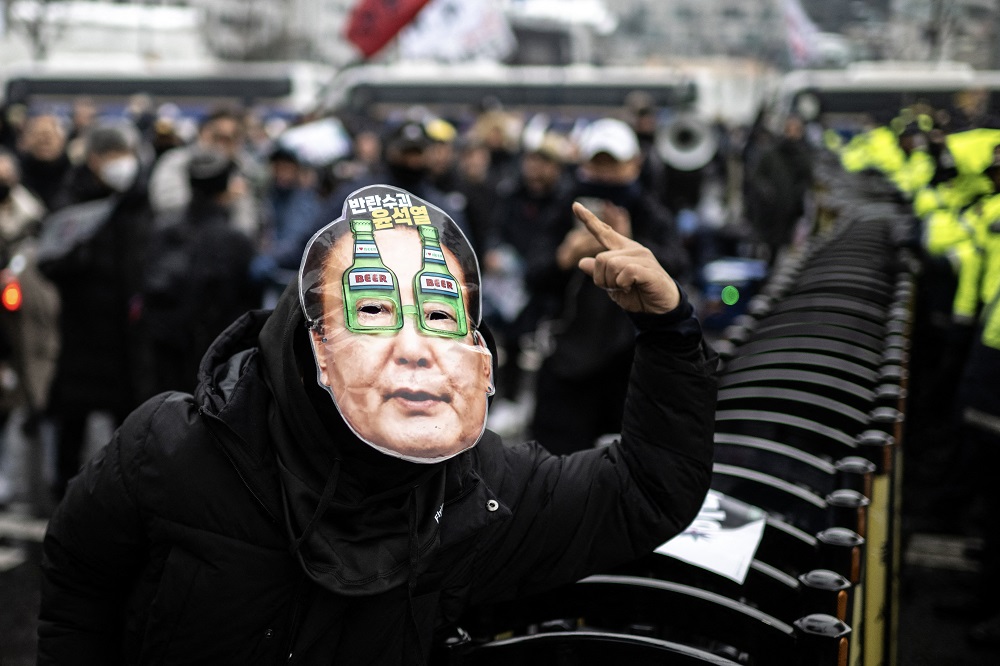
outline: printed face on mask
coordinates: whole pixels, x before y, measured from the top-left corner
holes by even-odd
[[[360,438],[385,453],[417,462],[431,462],[448,458],[476,444],[485,427],[488,395],[492,392],[492,358],[470,318],[466,276],[453,252],[439,243],[436,228],[399,226],[376,230],[368,219],[351,219],[351,231],[339,237],[330,249],[323,268],[323,319],[310,335],[322,385],[327,387],[344,419]]]

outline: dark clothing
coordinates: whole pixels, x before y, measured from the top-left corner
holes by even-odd
[[[542,406],[534,415],[533,432],[552,454],[567,454],[592,446],[601,435],[612,435],[620,431],[623,417],[623,404],[627,391],[632,349],[628,347],[606,358],[601,358],[604,362],[588,371],[584,377],[577,377],[572,373],[558,372],[548,368],[538,373],[536,387],[537,400]]]
[[[151,214],[143,181],[139,179],[130,191],[118,195],[103,187],[85,168],[71,174],[71,187],[63,192],[65,208],[104,198],[113,202],[108,215],[95,234],[58,258],[40,261],[39,268],[58,290],[61,306],[59,321],[60,350],[48,405],[59,429],[59,462],[55,491],[59,496],[68,480],[77,470],[85,436],[81,425],[91,411],[107,411],[120,418],[136,407],[144,395],[146,370],[143,353],[144,345],[139,319],[139,295]]]
[[[253,275],[258,281],[285,285],[298,269],[306,244],[321,227],[336,218],[331,218],[319,226],[320,200],[312,190],[304,188],[282,188],[272,187],[267,194],[268,220],[263,233],[261,250],[253,265]]]
[[[19,156],[22,176],[21,183],[40,199],[50,213],[66,203],[59,201],[63,188],[63,182],[72,168],[72,164],[64,152],[57,160],[40,160],[22,152]]]
[[[540,233],[528,265],[529,282],[540,294],[561,294],[562,310],[556,319],[551,354],[545,358],[538,374],[539,386],[549,387],[545,391],[539,390],[531,430],[532,436],[554,453],[567,453],[591,446],[602,435],[617,432],[619,428],[606,426],[620,423],[621,398],[626,390],[627,369],[634,343],[634,331],[627,315],[598,287],[578,270],[562,271],[556,263],[556,250],[574,224],[570,203],[575,198],[594,197],[608,201],[625,209],[630,216],[633,238],[650,250],[664,268],[676,279],[684,279],[689,269],[689,260],[669,213],[651,194],[643,192],[639,186],[618,187],[577,183],[571,199],[560,205],[561,216]],[[560,419],[580,411],[582,405],[597,405],[602,413],[590,413],[575,424],[578,429],[583,422],[591,424],[590,436],[580,439],[579,433],[564,429]]]
[[[201,364],[197,394],[166,393],[147,402],[127,419],[109,444],[72,484],[49,524],[44,546],[39,664],[198,663],[229,664],[423,664],[436,631],[454,622],[468,606],[551,588],[642,555],[683,529],[699,511],[710,478],[715,395],[715,357],[705,349],[688,303],[664,316],[637,316],[638,342],[621,444],[564,458],[552,456],[534,442],[509,447],[488,431],[477,446],[443,463],[419,465],[383,456],[354,438],[319,384],[294,286],[285,292],[273,313],[251,312],[220,336]]]
[[[492,214],[498,202],[496,187],[488,181],[484,182],[473,182],[466,179],[460,179],[456,190],[445,200],[450,202],[455,195],[453,208],[460,208],[465,218],[469,235],[468,239],[474,250],[478,253],[484,252],[485,238],[488,233]]]
[[[499,202],[497,196],[497,184],[488,177],[482,181],[473,181],[464,176],[456,165],[439,175],[429,179],[430,184],[442,194],[447,205],[453,209],[461,210],[467,222],[468,239],[476,253],[482,253],[485,249],[494,211]]]
[[[75,204],[100,199],[115,193],[103,183],[86,165],[77,165],[66,171],[49,205],[50,212]],[[134,199],[137,195],[145,196],[145,183],[130,193]]]
[[[804,197],[812,181],[812,159],[808,145],[803,140],[780,139],[773,148],[763,153],[756,167],[750,174],[750,189],[753,200],[750,210],[754,212],[750,222],[759,240],[770,247],[772,262],[779,248],[790,242],[797,221],[804,213]]]
[[[503,246],[508,246],[514,249],[520,257],[525,258],[533,254],[537,246],[539,230],[553,224],[556,217],[562,217],[563,210],[558,207],[565,205],[571,195],[569,178],[562,177],[549,192],[537,194],[528,189],[520,177],[514,177],[500,182],[497,188],[493,210],[485,241],[486,250],[491,250]]]
[[[133,365],[140,340],[137,325],[137,297],[139,293],[151,215],[144,188],[140,182],[125,194],[117,194],[88,182],[85,176],[80,176],[71,198],[65,199],[67,206],[108,197],[114,202],[109,215],[94,235],[58,259],[41,261],[39,268],[58,289],[61,301],[60,324],[61,346],[56,378],[53,383],[50,408],[56,412],[70,406],[94,410],[130,411],[138,404],[139,369]]]
[[[152,377],[149,395],[168,390],[193,391],[200,360],[216,337],[244,312],[259,306],[259,291],[249,280],[249,267],[256,251],[252,241],[233,225],[229,209],[196,197],[178,222],[161,227],[150,239],[142,288],[142,314],[151,348]]]
[[[551,226],[560,215],[559,206],[566,205],[571,184],[567,178],[562,178],[550,192],[537,194],[529,190],[520,178],[511,178],[500,183],[495,196],[490,224],[485,239],[485,250],[503,252],[511,265],[508,274],[497,276],[488,273],[484,274],[484,317],[504,348],[506,361],[499,369],[498,391],[515,398],[519,395],[521,370],[518,364],[522,338],[534,332],[542,321],[557,315],[561,300],[561,294],[552,290],[534,290],[528,283],[527,257],[534,255],[539,241],[539,230]],[[490,301],[490,281],[496,279],[500,298],[509,296],[512,281],[516,281],[520,291],[525,297],[522,309],[515,314]]]

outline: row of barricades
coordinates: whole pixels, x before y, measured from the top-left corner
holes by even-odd
[[[718,345],[723,361],[717,407],[713,488],[714,513],[722,515],[728,501],[760,513],[759,539],[740,578],[722,575],[696,562],[658,551],[628,565],[525,600],[478,609],[467,618],[447,657],[451,664],[754,664],[863,665],[894,664],[899,559],[900,451],[913,289],[911,271],[898,239],[906,235],[909,221],[898,204],[846,173],[822,169],[825,227],[810,238],[802,252],[780,263],[746,310],[724,333]]]

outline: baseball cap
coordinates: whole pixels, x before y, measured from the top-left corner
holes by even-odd
[[[390,131],[386,140],[386,147],[402,151],[411,150],[423,150],[431,142],[424,126],[418,122],[408,121],[401,124]]]
[[[625,123],[619,120],[611,118],[606,118],[596,121],[585,128],[580,138],[579,147],[581,159],[585,161],[589,160],[599,153],[607,153],[618,161],[623,162],[633,159],[639,154],[640,148],[634,131]]]

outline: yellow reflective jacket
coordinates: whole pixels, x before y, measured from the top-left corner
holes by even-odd
[[[913,211],[918,217],[925,218],[939,210],[945,210],[955,214],[981,197],[992,193],[994,188],[991,179],[981,174],[961,174],[952,179],[941,183],[933,187],[924,187],[914,196]]]
[[[956,321],[971,323],[979,316],[982,306],[993,301],[1000,288],[1000,193],[983,199],[964,213],[961,220],[969,232],[968,238],[955,244],[948,254],[958,266],[958,284],[953,304],[953,315]]]
[[[980,176],[992,162],[994,147],[1000,144],[1000,129],[979,128],[947,135],[945,139],[946,145],[954,160],[956,169],[960,175]]]

